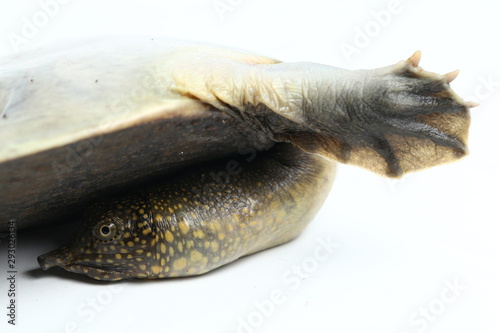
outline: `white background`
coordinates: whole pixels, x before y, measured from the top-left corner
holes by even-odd
[[[52,16],[44,23],[42,1],[5,1],[0,2],[0,55],[5,56],[59,42],[98,35],[121,34],[164,36],[201,41],[244,49],[286,61],[309,61],[350,68],[370,68],[388,65],[408,57],[418,48],[424,53],[421,66],[428,70],[444,73],[460,68],[462,72],[452,86],[463,98],[481,102],[481,106],[472,110],[472,125],[470,133],[470,156],[460,162],[411,175],[400,181],[389,181],[353,167],[341,166],[332,192],[318,216],[298,239],[283,246],[248,257],[201,277],[170,280],[99,283],[72,275],[38,269],[35,256],[59,246],[70,231],[57,236],[60,227],[45,230],[38,235],[20,233],[18,237],[17,326],[7,325],[7,289],[5,268],[0,277],[0,332],[243,332],[382,332],[386,333],[443,332],[500,332],[500,252],[499,185],[498,129],[500,122],[499,9],[486,0],[464,1],[400,0],[394,9],[394,0],[320,1],[209,0],[189,1],[71,1],[52,8]],[[321,242],[333,240],[338,246],[320,263],[313,254]],[[28,34],[23,29],[28,20],[40,27]],[[348,55],[341,50],[349,45],[356,48],[356,53]],[[3,243],[0,263],[5,267],[6,253]],[[447,289],[449,284],[458,284],[455,294]],[[363,40],[359,35],[364,29],[371,35]],[[25,38],[22,44],[11,43],[17,37]],[[295,266],[309,273],[292,273]]]

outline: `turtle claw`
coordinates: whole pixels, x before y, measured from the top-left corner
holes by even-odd
[[[418,67],[421,59],[421,51],[417,50],[411,57],[407,59],[407,62],[413,66],[414,67]]]
[[[481,104],[475,102],[469,101],[465,102],[465,103],[468,108],[472,108],[477,107]]]
[[[458,75],[460,71],[457,68],[457,70],[450,72],[444,75],[448,84],[452,82]]]

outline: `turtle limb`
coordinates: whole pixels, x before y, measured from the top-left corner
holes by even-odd
[[[329,159],[359,166],[389,177],[400,177],[406,173],[453,161],[467,154],[467,141],[470,118],[469,109],[475,104],[465,102],[450,89],[450,82],[458,75],[458,71],[442,75],[426,71],[419,67],[421,52],[416,52],[413,56],[394,65],[377,69],[352,71],[311,63],[246,64],[229,59],[212,61],[212,69],[200,75],[201,71],[180,69],[174,76],[179,93],[204,101],[223,111],[227,112],[276,141],[291,143],[310,153],[318,154]]]

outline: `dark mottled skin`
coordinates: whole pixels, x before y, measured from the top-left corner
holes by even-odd
[[[321,205],[332,183],[335,165],[322,158],[302,152],[289,144],[279,144],[270,151],[258,153],[251,151],[246,155],[224,160],[207,165],[193,167],[189,170],[172,176],[161,183],[138,190],[135,194],[96,204],[89,212],[72,242],[60,249],[40,257],[39,261],[44,269],[55,265],[102,280],[116,280],[133,277],[144,278],[162,278],[201,274],[249,254],[284,243],[296,237],[314,216]]]

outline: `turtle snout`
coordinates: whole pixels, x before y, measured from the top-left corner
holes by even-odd
[[[69,261],[66,249],[64,247],[41,255],[37,258],[37,260],[40,266],[43,270],[46,270],[52,267],[57,266],[65,266]]]

